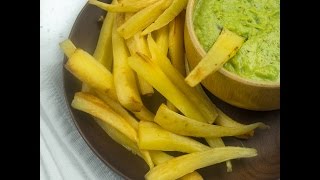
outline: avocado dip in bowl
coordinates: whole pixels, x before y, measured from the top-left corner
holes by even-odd
[[[280,109],[280,0],[189,0],[186,16],[185,37],[185,45],[187,58],[191,69],[193,69],[209,50],[218,37],[223,27],[232,31],[247,39],[235,56],[228,61],[219,71],[208,76],[202,83],[211,93],[228,103],[241,108],[262,111]]]

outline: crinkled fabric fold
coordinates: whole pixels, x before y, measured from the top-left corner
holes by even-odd
[[[64,96],[62,76],[62,67],[63,53],[59,48],[58,43],[67,38],[74,22],[79,12],[86,2],[83,0],[68,0],[70,1],[58,0],[54,1],[50,0],[41,0],[40,7],[40,180],[48,180],[52,179],[57,180],[63,179],[68,180],[78,179],[76,180],[94,180],[98,179],[119,180],[122,178],[105,165],[102,162],[92,151],[85,142],[80,135],[71,119]]]

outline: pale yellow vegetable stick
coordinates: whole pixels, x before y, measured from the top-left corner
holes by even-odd
[[[145,180],[160,180],[177,179],[189,173],[198,169],[219,163],[229,160],[233,159],[246,158],[257,156],[257,150],[252,148],[230,147],[222,147],[220,148],[215,148],[204,151],[188,154],[177,157],[155,167],[148,172],[145,176]]]
[[[76,47],[70,39],[67,39],[65,40],[60,43],[59,44],[60,48],[63,50],[65,55],[69,58],[70,58],[73,53],[74,53],[77,48]],[[84,92],[89,92],[90,90],[89,86],[87,84],[83,83],[82,82],[82,87],[81,91]]]
[[[142,35],[146,35],[151,32],[155,30],[157,30],[168,24],[170,22],[185,8],[188,2],[188,0],[173,0],[172,4],[160,15],[156,21],[146,28],[142,33]]]
[[[185,11],[182,11],[174,20],[169,23],[169,44],[168,42],[169,55],[172,65],[180,72],[182,76],[185,76],[185,70],[184,43],[184,27],[183,29],[184,23],[184,19]],[[167,107],[173,111],[178,112],[178,109],[174,106],[168,100],[167,103]]]
[[[139,120],[144,121],[152,121],[154,120],[154,116],[156,116],[149,110],[144,106],[143,106],[140,112],[133,112],[133,113]]]
[[[103,121],[99,119],[95,118],[94,118],[95,120],[102,129],[115,141],[130,151],[134,154],[136,154],[146,161],[145,162],[148,164],[148,165],[150,169],[154,167],[154,164],[151,158],[149,151],[139,149],[136,143],[135,143],[130,139],[126,137],[126,136]]]
[[[106,95],[96,90],[95,91],[95,92],[99,98],[105,102],[108,105],[117,113],[121,116],[136,130],[138,129],[138,121],[131,115],[130,115],[128,111],[121,106],[118,102],[113,100],[113,99]]]
[[[146,55],[150,56],[150,52],[149,52],[146,40],[146,37],[140,36],[140,32],[138,32],[132,37],[126,40],[126,43],[131,55],[133,55],[137,52],[140,52]],[[150,84],[145,81],[143,77],[137,75],[138,83],[141,95],[151,96],[154,92],[153,88]]]
[[[205,119],[195,106],[197,104],[192,104],[189,99],[189,97],[185,96],[170,80],[153,61],[151,61],[149,57],[142,55],[144,54],[137,53],[137,54],[128,58],[128,62],[130,67],[139,75],[145,78],[146,81],[150,84],[167,99],[171,102],[184,114],[190,117],[201,120],[205,122]]]
[[[159,49],[163,54],[165,56],[167,56],[169,44],[169,27],[167,26],[165,26],[160,29],[156,31],[154,31],[155,38],[155,42],[156,42]],[[180,111],[171,103],[171,102],[167,100],[167,104],[170,109],[176,112]]]
[[[112,28],[115,15],[115,13],[108,12],[105,17],[101,28],[98,40],[95,51],[94,52],[93,57],[103,65],[110,71],[111,71],[112,67],[113,56],[112,45]],[[114,0],[112,2],[112,4],[117,4],[117,2],[118,1]]]
[[[159,0],[159,1],[143,9],[135,14],[130,18],[122,25],[117,29],[120,35],[126,39],[130,38],[131,37],[138,32],[142,30],[148,26],[157,19],[158,16],[170,5],[171,1],[172,0]]]
[[[80,92],[79,92],[75,94],[75,95],[71,105],[74,108],[87,113],[93,116],[102,120],[122,133],[134,142],[137,142],[138,138],[137,139],[137,134],[134,128],[121,116],[112,110],[112,108],[110,107],[101,100],[98,98],[88,93]]]
[[[151,158],[154,163],[154,164],[158,165],[163,163],[174,158],[174,157],[164,152],[160,151],[149,151]],[[203,180],[202,176],[197,172],[195,170],[194,172],[187,174],[184,176],[178,179],[179,180]]]
[[[220,138],[206,138],[206,142],[210,145],[209,146],[214,148],[221,147],[225,147],[225,145],[222,139]],[[227,172],[232,172],[232,164],[230,160],[226,161]]]
[[[63,51],[65,55],[69,58],[70,58],[73,53],[74,53],[77,48],[76,47],[70,39],[67,39],[65,40],[60,43],[59,44],[60,47]]]
[[[98,7],[109,12],[118,12],[116,13],[125,12],[136,12],[157,2],[157,0],[140,0],[135,2],[125,1],[118,4],[113,4],[115,5],[105,3],[95,0],[88,0],[89,3]]]
[[[176,151],[188,153],[196,152],[206,150],[211,148],[197,141],[187,137],[178,135],[168,131],[162,128],[158,125],[154,123],[145,121],[140,121],[139,124],[138,135],[139,139],[138,141],[138,145],[140,149],[149,150],[175,151]]]
[[[159,108],[154,119],[155,122],[165,129],[174,133],[185,136],[202,137],[214,137],[235,136],[245,134],[249,132],[258,127],[261,128],[266,128],[263,123],[256,123],[236,128],[232,127],[225,127],[221,126],[213,125],[206,123],[200,122],[196,120],[186,117],[175,112],[170,110],[166,105],[162,104]]]
[[[169,160],[174,158],[174,157],[162,151],[151,150],[150,152],[149,150],[151,158],[155,165],[158,165],[163,163]]]
[[[174,20],[170,22],[169,27],[169,56],[172,64],[181,74],[184,78],[186,76],[185,61],[184,39],[184,23],[185,11],[182,11]]]
[[[224,28],[219,36],[216,41],[210,49],[205,56],[196,66],[190,73],[186,78],[185,80],[189,85],[193,87],[198,84],[209,75],[216,72],[218,70],[230,59],[235,55],[242,45],[244,43],[245,39],[242,37]]]
[[[119,102],[126,108],[134,112],[139,112],[142,108],[143,104],[138,90],[134,73],[128,65],[128,61],[129,53],[126,46],[123,38],[119,34],[116,29],[118,24],[121,23],[123,17],[118,14],[115,19],[112,34],[113,54],[114,58],[113,67],[114,80],[115,88]]]
[[[72,55],[69,59],[65,65],[65,68],[71,72],[72,74],[83,82],[88,84],[88,85],[105,93],[114,89],[113,75],[101,64],[97,61],[91,55],[84,51],[80,49],[77,49]]]
[[[212,124],[218,115],[215,109],[215,106],[211,101],[204,98],[199,93],[196,89],[191,87],[184,82],[184,77],[173,67],[168,58],[161,53],[151,35],[149,34],[147,39],[150,51],[153,57],[152,58],[158,65],[168,78],[174,83],[177,88],[185,94],[193,104],[197,106],[199,111],[203,114],[205,118],[199,121],[206,121]],[[186,114],[185,115],[189,117],[191,117]],[[171,101],[170,99],[171,103],[174,103]]]
[[[205,139],[207,143],[208,143],[210,147],[214,148],[221,147],[225,147],[225,145],[222,139],[220,138],[216,138],[209,137],[205,138]],[[226,161],[227,172],[232,172],[232,164],[230,160]]]
[[[154,32],[155,34],[155,41],[157,44],[161,52],[166,56],[167,56],[169,44],[169,26],[165,26]]]

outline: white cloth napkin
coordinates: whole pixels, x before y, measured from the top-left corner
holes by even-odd
[[[59,48],[58,43],[67,38],[74,22],[81,9],[87,1],[85,0],[40,0],[40,7],[40,180],[58,180],[62,179],[69,180],[94,180],[98,179],[117,180],[122,178],[105,165],[95,155],[81,137],[73,123],[64,98],[64,94],[62,82],[62,67],[63,53]]]

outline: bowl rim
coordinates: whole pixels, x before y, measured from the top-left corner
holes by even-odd
[[[206,53],[204,49],[201,45],[195,33],[192,21],[192,17],[194,5],[196,0],[189,0],[186,10],[186,17],[185,24],[186,22],[186,27],[188,31],[190,38],[191,41],[195,47],[196,50],[199,50],[199,53],[201,57],[203,57],[207,54]],[[245,84],[252,86],[260,87],[273,88],[280,88],[280,81],[278,82],[267,82],[251,80],[246,78],[244,78],[234,73],[230,72],[224,68],[223,67],[218,70],[218,71],[225,76],[229,78],[239,82]]]

